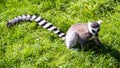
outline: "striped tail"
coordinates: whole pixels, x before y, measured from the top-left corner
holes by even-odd
[[[54,33],[58,35],[58,37],[62,38],[62,40],[65,40],[65,33],[64,33],[56,27],[50,23],[48,22],[44,19],[39,16],[33,15],[23,15],[16,17],[13,19],[9,21],[8,20],[7,27],[11,27],[13,25],[21,22],[22,21],[34,21],[39,25],[48,30],[53,32]]]

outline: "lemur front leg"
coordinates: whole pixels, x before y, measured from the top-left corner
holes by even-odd
[[[102,45],[102,44],[98,38],[98,37],[95,38],[87,42],[87,47],[90,48],[94,47],[94,45],[98,45],[96,46],[101,47]]]
[[[102,44],[99,39],[98,37],[97,37],[93,39],[94,43],[99,46],[102,46]]]

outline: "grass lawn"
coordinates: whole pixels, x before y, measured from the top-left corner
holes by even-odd
[[[120,1],[118,0],[60,0],[47,0],[0,0],[0,68],[119,68],[120,66]],[[22,24],[16,25],[9,29],[6,26],[7,21],[17,16],[24,14],[36,14],[41,16],[45,19],[52,23],[63,31],[66,32],[71,25],[77,23],[81,22],[85,22],[101,20],[103,21],[99,35],[99,37],[104,46],[104,48],[92,48],[87,50],[81,49],[77,52],[72,50],[67,49],[64,42],[53,33],[44,29],[40,27],[36,27],[36,26],[35,22],[22,22]]]

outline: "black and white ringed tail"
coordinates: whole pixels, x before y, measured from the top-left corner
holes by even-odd
[[[52,24],[48,22],[40,16],[34,15],[20,15],[22,16],[18,16],[13,19],[9,20],[7,24],[7,27],[11,27],[11,26],[21,22],[22,21],[34,21],[39,25],[48,30],[53,32],[54,33],[58,35],[58,37],[62,38],[62,40],[65,40],[65,33],[64,33]]]

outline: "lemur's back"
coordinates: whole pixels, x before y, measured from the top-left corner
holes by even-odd
[[[82,37],[84,35],[89,35],[86,37],[91,37],[91,34],[89,34],[88,28],[87,24],[79,23],[78,24],[72,25],[69,29],[67,33],[66,37],[73,32],[77,33],[78,35]]]

